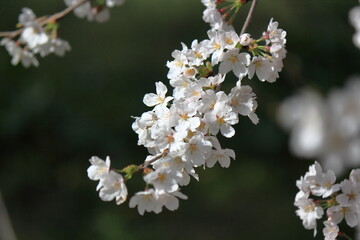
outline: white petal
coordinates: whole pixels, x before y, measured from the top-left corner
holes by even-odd
[[[229,138],[230,138],[235,135],[235,130],[231,125],[227,124],[222,124],[220,128],[221,134],[226,137]]]

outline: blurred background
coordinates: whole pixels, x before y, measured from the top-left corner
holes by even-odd
[[[236,127],[236,135],[231,139],[221,139],[223,147],[235,149],[237,158],[227,170],[217,165],[211,169],[198,169],[200,181],[192,180],[191,184],[181,190],[190,198],[180,202],[180,208],[173,213],[165,209],[161,214],[147,213],[143,216],[139,215],[136,209],[129,209],[128,203],[118,206],[113,202],[107,203],[100,200],[95,190],[97,183],[89,180],[85,171],[89,166],[88,159],[94,155],[104,158],[110,156],[114,168],[122,168],[131,163],[141,164],[146,156],[146,149],[137,145],[137,135],[131,130],[132,116],[139,116],[148,109],[142,102],[143,95],[155,91],[155,81],[162,81],[168,85],[166,61],[171,59],[171,51],[181,48],[180,42],[190,45],[193,39],[204,40],[209,27],[202,19],[203,6],[199,0],[129,0],[122,6],[111,9],[110,21],[100,24],[77,18],[72,14],[60,21],[60,37],[70,42],[72,50],[63,57],[49,56],[40,60],[40,68],[27,68],[11,65],[9,54],[0,47],[0,189],[18,239],[36,240],[91,239],[111,240],[166,239],[313,239],[313,231],[305,230],[299,218],[295,215],[294,198],[297,191],[295,181],[304,175],[312,161],[307,161],[291,156],[288,147],[288,135],[277,125],[275,112],[279,103],[304,85],[311,85],[325,94],[333,87],[342,87],[348,76],[359,72],[360,52],[352,43],[353,28],[348,22],[348,11],[359,2],[355,0],[305,0],[299,1],[285,0],[259,1],[253,20],[248,30],[254,37],[261,36],[272,16],[288,32],[287,55],[280,78],[275,84],[262,83],[256,79],[242,81],[252,87],[257,95],[259,123],[256,127],[244,116]],[[0,31],[13,30],[22,7],[30,7],[38,17],[62,10],[65,6],[62,0],[31,0],[25,1],[13,0],[0,2]],[[131,194],[141,189],[143,180],[139,177],[132,180],[129,189]],[[245,6],[241,11],[235,24],[239,33],[249,6]],[[236,79],[229,78],[228,87],[234,86]],[[316,239],[323,239],[321,230]]]

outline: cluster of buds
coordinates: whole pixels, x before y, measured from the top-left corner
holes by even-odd
[[[51,16],[37,17],[31,9],[23,7],[22,12],[19,16],[18,30],[11,32],[0,32],[0,36],[5,37],[1,40],[0,45],[4,46],[12,58],[11,63],[16,66],[20,61],[24,67],[39,66],[39,63],[36,57],[37,54],[43,57],[53,53],[58,56],[64,56],[65,52],[70,50],[70,44],[66,41],[58,38],[58,33],[59,25],[57,21],[73,10],[78,17],[85,17],[89,20],[106,21],[109,16],[109,9],[107,8],[122,4],[125,0],[113,0],[99,1],[95,8],[91,8],[90,0],[65,0],[65,3],[69,6],[64,10]]]
[[[250,34],[238,34],[232,29],[211,29],[208,33],[209,38],[200,42],[195,39],[189,47],[182,43],[182,50],[175,50],[172,54],[173,60],[167,62],[169,83],[174,88],[171,96],[166,96],[168,90],[165,84],[161,82],[156,82],[156,93],[147,93],[143,99],[144,104],[152,109],[135,118],[132,128],[138,135],[138,145],[144,145],[148,150],[149,154],[142,165],[131,165],[117,172],[125,174],[125,180],[130,179],[135,172],[142,172],[145,183],[145,190],[136,193],[130,200],[130,207],[137,207],[140,214],[144,214],[145,211],[159,213],[164,206],[171,211],[178,208],[179,202],[178,198],[186,199],[185,195],[180,192],[180,188],[189,184],[191,176],[198,180],[198,176],[194,170],[198,167],[213,167],[217,162],[223,167],[229,167],[231,160],[236,158],[233,150],[222,147],[217,136],[219,134],[227,138],[233,137],[235,133],[233,126],[239,122],[239,116],[247,116],[256,125],[259,120],[255,112],[257,105],[256,98],[251,87],[242,84],[242,79],[247,75],[250,79],[256,74],[261,81],[275,82],[282,65],[281,59],[285,56],[286,31],[277,28],[278,23],[271,20],[267,30],[259,40],[252,39]],[[225,81],[227,72],[233,72],[238,80],[229,93],[220,90],[221,84]],[[122,191],[112,198],[117,198],[125,191],[123,187],[119,187]],[[123,178],[118,176],[113,185],[119,186],[118,182]],[[90,159],[93,168],[99,164]],[[101,198],[101,191],[110,187],[99,188]],[[264,42],[265,46],[259,46],[260,42]],[[210,7],[209,2],[204,5]]]
[[[357,6],[352,9],[351,10],[349,14],[349,19],[351,23],[354,27],[356,31],[354,35],[353,36],[353,41],[355,45],[359,48],[360,48],[360,6]],[[360,1],[359,2],[360,4]]]
[[[332,170],[328,170],[327,172],[323,172],[322,168],[318,162],[317,162],[309,167],[309,171],[295,183],[300,190],[295,197],[295,206],[299,209],[295,211],[303,222],[303,226],[307,229],[314,229],[314,237],[317,232],[317,220],[326,215],[326,220],[323,222],[325,226],[323,232],[325,240],[335,240],[338,236],[350,239],[345,233],[339,231],[339,224],[345,219],[346,224],[351,227],[355,227],[359,224],[360,208],[360,169],[355,169],[351,171],[349,178],[344,180],[340,183],[336,185],[336,176]]]

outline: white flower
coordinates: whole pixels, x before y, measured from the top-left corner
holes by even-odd
[[[146,183],[152,184],[157,191],[160,192],[164,191],[169,193],[177,191],[179,187],[177,183],[177,180],[183,176],[180,172],[175,172],[171,171],[171,169],[164,167],[160,168],[159,168],[152,172],[144,176],[144,179]]]
[[[318,162],[315,162],[314,164],[309,167],[309,171],[303,176],[298,180],[296,181],[296,185],[300,191],[296,197],[296,201],[301,198],[302,199],[307,199],[311,192],[313,188],[314,188],[320,185],[317,181],[323,176],[322,168]]]
[[[187,63],[188,65],[188,60],[186,55],[183,53],[188,49],[185,44],[182,44],[183,48],[183,50],[182,51],[176,50],[172,52],[172,57],[175,59],[172,61],[168,61],[166,65],[169,69],[169,71],[167,75],[168,78],[171,79],[178,77],[186,68]]]
[[[80,18],[87,18],[88,21],[92,21],[94,18],[94,16],[92,12],[91,4],[90,2],[86,2],[82,4],[74,9],[74,11],[73,11],[76,16]],[[68,6],[72,6],[77,4],[80,0],[64,0],[65,4]]]
[[[66,51],[70,51],[71,49],[70,44],[66,41],[59,38],[53,38],[46,42],[45,44],[39,45],[34,49],[34,53],[40,53],[41,56],[44,57],[51,53],[55,53],[58,56],[64,56]]]
[[[324,222],[325,228],[323,229],[323,233],[325,237],[325,240],[336,240],[336,238],[338,235],[339,229],[338,225],[331,221],[326,221]]]
[[[21,61],[24,67],[29,67],[32,65],[37,66],[35,67],[39,66],[39,62],[38,61],[32,52],[30,52],[22,48],[16,43],[14,41],[7,38],[3,38],[0,44],[0,45],[5,46],[5,47],[8,52],[12,57],[11,64],[16,65]]]
[[[110,169],[110,162],[111,162],[109,157],[106,158],[106,161],[103,160],[95,156],[88,160],[90,161],[91,165],[87,170],[88,176],[91,180],[99,180],[105,175],[109,173]]]
[[[229,95],[229,104],[234,112],[238,113],[244,116],[248,116],[253,123],[256,124],[259,122],[259,119],[255,112],[255,111],[257,107],[257,103],[255,99],[256,97],[254,93],[252,92],[252,88],[249,86],[240,86],[241,82],[239,80],[236,86],[231,89],[231,93]]]
[[[169,149],[169,152],[182,152],[183,148],[185,144],[183,140],[187,135],[187,131],[180,131],[177,132],[172,129],[173,128],[167,127],[162,128],[160,127],[151,132],[151,136],[155,141],[155,143],[160,152],[167,148]]]
[[[212,150],[212,152],[210,156],[206,161],[206,166],[211,168],[212,167],[214,166],[216,162],[219,162],[221,166],[222,167],[227,168],[230,166],[231,158],[235,159],[235,152],[231,149],[215,149],[217,150]]]
[[[101,23],[108,21],[110,17],[110,10],[107,8],[105,7],[101,9],[95,12],[95,14],[93,11],[94,16],[94,20]]]
[[[353,41],[354,45],[358,47],[359,49],[360,47],[360,31],[356,32],[353,36]]]
[[[221,44],[225,49],[230,49],[228,50],[234,49],[237,44],[240,40],[239,35],[234,31],[230,31],[226,32],[223,32],[220,34]]]
[[[267,31],[268,36],[271,43],[278,43],[282,45],[282,46],[285,45],[286,41],[286,31],[283,30],[278,28],[279,23],[275,21],[275,22],[271,19],[268,26]]]
[[[250,55],[247,53],[239,53],[239,49],[235,48],[230,50],[222,55],[221,60],[222,61],[219,67],[219,71],[221,74],[225,74],[229,72],[229,71],[233,71],[235,75],[241,79],[243,77],[247,74],[247,70],[246,66],[248,66],[250,62]]]
[[[27,44],[30,49],[33,49],[38,46],[47,43],[49,40],[49,38],[42,30],[36,29],[33,27],[26,27],[23,31],[20,38],[23,42]]]
[[[166,207],[168,210],[173,211],[179,208],[179,201],[177,197],[184,199],[187,199],[187,196],[179,192],[175,192],[171,193],[161,192],[162,193],[158,193],[158,200],[161,205]]]
[[[192,66],[198,66],[202,64],[205,59],[207,59],[210,54],[210,52],[207,48],[206,45],[207,41],[203,41],[199,43],[198,44],[198,40],[194,40],[191,45],[191,49],[186,50],[185,53],[189,61],[189,65]]]
[[[190,180],[190,175],[194,177],[194,178],[198,180],[199,179],[197,174],[196,174],[192,164],[190,161],[184,161],[181,157],[183,153],[179,153],[179,155],[176,155],[172,156],[172,153],[168,153],[167,157],[161,159],[153,164],[154,169],[163,168],[167,168],[176,173],[176,180],[178,184],[182,186],[187,185],[189,184]]]
[[[201,0],[201,1],[203,4],[204,5],[208,8],[215,8],[216,6],[216,2],[215,4],[216,0]]]
[[[222,29],[223,23],[222,17],[218,10],[214,7],[208,7],[208,8],[204,10],[203,15],[203,20],[211,25],[213,29]]]
[[[186,151],[183,156],[183,157],[186,161],[191,162],[196,166],[200,166],[205,164],[205,161],[209,156],[211,152],[212,145],[210,141],[206,140],[202,134],[198,134],[194,136],[193,136],[186,145]]]
[[[332,117],[336,123],[340,132],[348,138],[357,137],[359,136],[360,128],[360,82],[358,78],[354,77],[348,80],[345,87],[341,89],[333,89],[330,93],[328,99],[328,104],[329,104]]]
[[[100,198],[104,201],[112,201],[115,197],[116,201],[116,204],[119,205],[123,203],[126,199],[128,194],[126,186],[123,179],[122,175],[119,174],[113,171],[110,171],[109,173],[102,176],[100,180],[99,184],[101,187],[99,193]]]
[[[318,174],[315,179],[316,183],[316,185],[311,188],[312,194],[316,196],[323,196],[321,197],[326,198],[328,197],[334,193],[340,190],[340,185],[338,184],[334,184],[336,180],[336,178],[335,174],[332,170],[328,170],[328,173]]]
[[[187,98],[187,102],[191,101],[192,102],[195,104],[194,107],[197,105],[198,105],[197,100],[199,100],[201,97],[201,93],[202,95],[203,90],[202,86],[198,83],[200,83],[200,81],[196,82],[191,82],[184,90],[184,92],[183,97]]]
[[[162,211],[162,207],[161,203],[157,201],[158,197],[158,196],[153,188],[140,192],[137,192],[130,200],[129,204],[130,208],[134,208],[134,207],[138,206],[138,211],[140,215],[143,215],[146,210],[146,212],[150,212],[152,211],[156,213],[160,213]]]
[[[126,1],[124,0],[106,0],[106,6],[111,8],[112,7],[121,5]]]
[[[200,78],[198,81],[203,88],[209,88],[214,89],[214,88],[219,86],[222,82],[224,82],[226,75],[218,74],[217,75],[208,77],[209,78]]]
[[[272,66],[267,58],[261,56],[255,57],[254,57],[248,67],[248,75],[251,80],[256,72],[256,74],[259,80],[264,81],[268,81],[270,78],[271,74],[273,71]]]
[[[307,89],[303,89],[302,91],[284,101],[279,108],[277,114],[279,123],[286,129],[291,130],[290,141],[290,151],[297,156],[308,158],[313,158],[318,156],[322,153],[326,135],[326,105],[320,94],[315,91]]]
[[[357,184],[360,184],[360,169],[353,169],[350,174],[350,181]]]
[[[186,102],[180,103],[182,102],[178,102],[170,108],[170,124],[171,126],[175,126],[176,131],[183,131],[188,130],[193,131],[197,130],[195,129],[200,126],[200,121],[199,117],[193,117],[196,113],[196,108],[192,105],[184,103]]]
[[[200,106],[198,109],[199,112],[205,113],[211,111],[213,111],[216,104],[221,104],[223,105],[227,103],[228,102],[228,98],[226,94],[222,91],[220,91],[216,93],[215,92],[214,90],[206,90],[206,91],[202,93],[201,105]]]
[[[208,34],[210,41],[208,44],[208,49],[209,47],[211,54],[212,52],[211,59],[211,63],[213,66],[219,63],[219,62],[224,51],[224,47],[222,45],[221,36],[218,31],[210,31],[212,30],[208,31]]]
[[[160,104],[164,104],[165,105],[174,98],[172,97],[167,97],[165,96],[167,92],[167,87],[161,82],[156,82],[156,94],[152,93],[146,94],[143,99],[144,104],[150,107]]]
[[[206,122],[209,126],[209,132],[215,135],[220,131],[222,135],[228,138],[230,138],[235,135],[235,130],[231,125],[238,123],[238,118],[236,113],[232,112],[230,107],[224,104],[215,104],[214,108],[215,109],[211,112],[206,113],[204,117]]]
[[[25,27],[31,27],[39,25],[36,22],[36,17],[33,11],[29,8],[23,8],[22,11],[22,13],[20,14],[18,19],[20,24],[21,24]]]
[[[248,46],[251,42],[254,39],[252,39],[250,34],[246,33],[245,33],[241,35],[239,41],[242,46]]]
[[[345,205],[347,206],[342,205],[338,205],[336,206],[331,207],[327,210],[327,214],[331,220],[332,221],[337,224],[338,224],[345,218],[347,224],[351,227],[353,227],[357,225],[359,221],[359,215],[358,217],[359,210],[357,205]]]
[[[342,194],[337,195],[336,199],[339,204],[343,206],[357,204],[359,204],[360,196],[359,197],[360,189],[360,185],[346,179],[342,181],[340,185],[342,193]]]
[[[299,216],[302,221],[303,225],[306,229],[314,229],[314,237],[316,234],[316,230],[317,224],[316,220],[321,218],[322,217],[324,212],[322,207],[318,206],[314,203],[313,199],[308,199],[300,198],[295,202],[295,206],[296,206],[300,209],[296,210],[296,214]]]
[[[353,37],[353,41],[356,47],[360,48],[360,6],[357,6],[350,10],[349,14],[349,18],[350,22],[354,27],[356,31]]]

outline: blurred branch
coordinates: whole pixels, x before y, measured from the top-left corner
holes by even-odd
[[[39,25],[42,26],[48,23],[54,22],[70,13],[73,10],[83,4],[91,0],[82,0],[77,3],[73,5],[68,7],[62,11],[54,14],[50,16],[45,18],[46,19],[41,21],[40,20]],[[0,32],[0,37],[6,37],[13,38],[17,36],[23,32],[24,28],[23,28],[13,31]],[[45,17],[41,17],[38,19],[42,19]]]
[[[241,36],[244,32],[245,33],[246,30],[249,25],[251,20],[254,13],[255,8],[257,3],[257,0],[252,0],[252,4],[250,8],[249,12],[246,19],[240,34]]]
[[[15,232],[14,232],[5,204],[2,197],[1,190],[0,193],[0,239],[3,240],[16,240]]]

